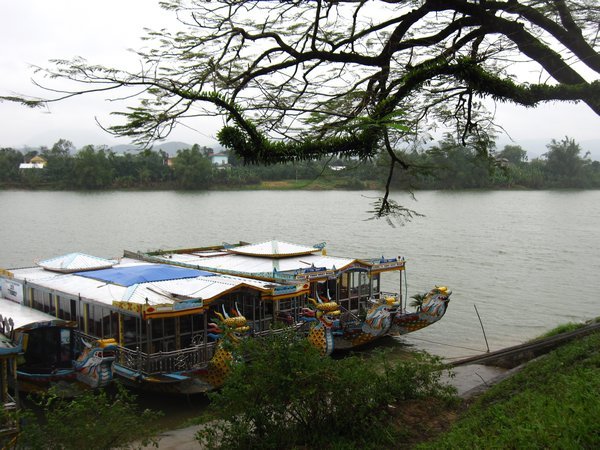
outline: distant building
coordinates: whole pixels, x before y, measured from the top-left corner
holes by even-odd
[[[214,153],[209,155],[210,158],[213,165],[221,166],[225,166],[228,165],[228,155],[225,153]]]
[[[19,169],[44,169],[47,163],[46,159],[40,156],[35,156],[27,163],[22,163],[19,165]]]
[[[44,168],[47,164],[47,160],[44,158],[38,155],[30,159],[32,160],[28,161],[33,164],[41,164]]]
[[[19,165],[19,169],[27,169],[25,170],[34,169],[44,169],[45,165],[44,165],[40,163],[22,163]]]
[[[43,169],[48,163],[45,158],[42,158],[42,157],[38,155],[30,159],[28,163],[23,163],[19,164],[19,169]]]

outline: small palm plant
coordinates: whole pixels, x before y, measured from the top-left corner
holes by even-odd
[[[410,302],[409,306],[416,308],[417,312],[421,311],[422,306],[426,296],[426,293],[422,294],[416,294],[410,297],[415,300]]]

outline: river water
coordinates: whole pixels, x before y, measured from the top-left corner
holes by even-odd
[[[448,285],[453,292],[447,314],[440,323],[400,339],[405,343],[451,359],[471,355],[487,350],[474,305],[479,311],[491,350],[519,343],[532,338],[561,323],[600,316],[600,191],[552,191],[416,192],[416,201],[403,192],[393,195],[398,202],[425,215],[402,226],[392,227],[383,220],[369,220],[372,200],[380,194],[374,191],[239,191],[194,193],[172,192],[93,192],[0,191],[0,268],[31,266],[33,261],[78,251],[104,257],[119,257],[123,250],[146,250],[213,245],[223,242],[280,240],[303,244],[327,241],[328,254],[353,257],[404,256],[407,260],[408,295],[425,292],[435,285]],[[383,288],[397,290],[398,274],[389,274]]]

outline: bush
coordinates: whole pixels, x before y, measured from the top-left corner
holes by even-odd
[[[414,361],[393,366],[381,355],[365,360],[352,356],[337,360],[323,357],[305,340],[292,333],[285,333],[258,339],[252,339],[243,343],[242,349],[249,362],[235,366],[221,391],[210,395],[212,402],[211,409],[219,420],[211,422],[196,435],[201,444],[210,448],[290,448],[299,446],[320,447],[335,444],[335,448],[394,446],[398,432],[389,422],[388,406],[396,401],[427,396],[448,396],[452,389],[439,384],[441,364],[436,360],[423,356]]]
[[[33,449],[86,449],[93,450],[125,448],[131,448],[131,441],[141,439],[141,445],[155,443],[149,436],[153,427],[151,426],[160,414],[149,410],[138,411],[135,402],[135,397],[118,383],[116,393],[110,394],[105,390],[87,391],[73,399],[60,398],[52,389],[34,401],[42,410],[39,418],[30,411],[22,413],[22,431],[18,441],[18,448]]]

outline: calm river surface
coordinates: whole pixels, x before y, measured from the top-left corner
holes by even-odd
[[[104,257],[119,257],[124,249],[145,250],[212,245],[223,242],[281,240],[304,244],[327,241],[328,254],[353,257],[404,256],[407,260],[408,296],[427,291],[436,284],[449,286],[453,292],[448,312],[441,322],[406,337],[401,341],[452,359],[477,353],[486,349],[474,306],[479,310],[492,350],[523,342],[561,323],[600,316],[600,191],[560,191],[418,192],[414,202],[408,194],[397,193],[394,197],[398,202],[425,215],[403,226],[391,227],[384,221],[368,220],[375,191],[249,191],[192,193],[170,192],[107,192],[95,193],[28,191],[0,191],[0,268],[30,266],[34,261],[77,251]],[[398,276],[389,274],[385,288],[397,290]]]

